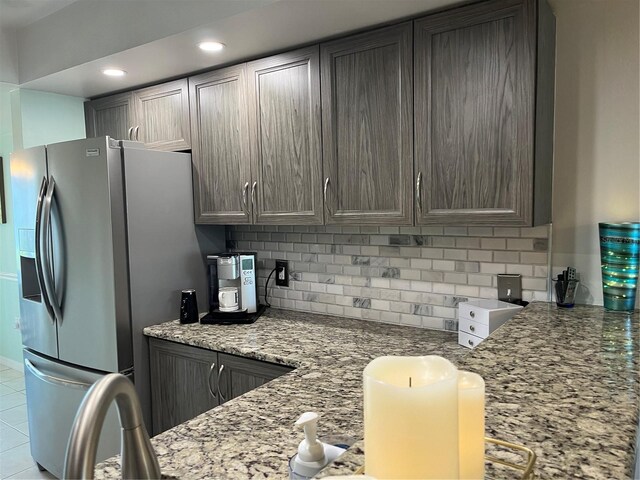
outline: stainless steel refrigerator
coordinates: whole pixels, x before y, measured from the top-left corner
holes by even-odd
[[[207,306],[206,268],[204,258],[207,252],[224,250],[224,227],[195,228],[193,218],[191,158],[188,153],[159,152],[145,149],[142,144],[101,137],[32,148],[12,154],[10,164],[19,270],[20,307],[26,390],[32,456],[39,465],[59,477],[62,473],[65,451],[71,426],[80,402],[91,384],[107,373],[119,372],[129,376],[136,385],[149,431],[151,432],[148,351],[142,328],[178,317],[181,289],[195,288],[203,311]],[[116,411],[112,406],[100,440],[99,461],[119,452],[120,432]]]

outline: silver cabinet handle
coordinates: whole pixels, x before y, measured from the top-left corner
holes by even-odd
[[[134,136],[136,141],[139,141],[139,126],[136,126],[134,130],[135,131],[135,135]]]
[[[57,300],[53,278],[53,274],[51,270],[51,260],[49,256],[49,249],[44,241],[44,247],[42,250],[42,256],[43,276],[45,289],[56,319],[61,324],[63,319],[62,312]],[[51,237],[50,229],[51,225],[51,213],[53,197],[55,192],[56,183],[53,177],[51,176],[48,183],[48,188],[44,200],[44,206],[42,230],[42,236],[44,240]]]
[[[134,127],[130,127],[128,130],[127,136],[128,138],[126,139],[131,140],[132,140],[132,134]]]
[[[251,188],[251,203],[254,210],[254,213],[256,208],[255,203],[255,194],[257,185],[257,181],[254,181]]]
[[[468,343],[470,346],[474,346],[474,342],[472,340],[468,340]]]
[[[41,380],[54,385],[64,387],[70,387],[76,389],[84,390],[88,390],[92,385],[92,384],[65,379],[45,374],[36,368],[29,359],[25,359],[24,362],[27,369],[35,376]]]
[[[324,182],[323,193],[324,203],[328,213],[331,214],[331,213],[327,198],[328,189],[330,182],[330,178],[328,177],[327,176]]]
[[[43,177],[38,195],[36,212],[35,233],[35,253],[36,275],[38,283],[41,293],[41,297],[51,321],[53,324],[55,321],[55,315],[48,296],[47,293],[44,278],[44,270],[42,260],[42,244],[47,248],[46,239],[42,239],[42,234],[41,221],[44,198],[48,185],[46,177]]]
[[[422,176],[422,172],[419,172],[417,176],[416,183],[416,203],[418,211],[419,218],[422,214],[422,203],[421,192]]]
[[[217,382],[218,393],[222,402],[226,402],[227,400],[222,393],[220,389],[220,382],[222,373],[224,369],[224,365],[221,365],[218,371]]]
[[[248,206],[247,199],[249,186],[249,182],[245,182],[245,183],[242,189],[242,200],[243,206],[245,213],[248,213]]]
[[[473,318],[475,317],[475,313],[474,311],[470,311],[470,317]]]
[[[469,327],[471,332],[475,332],[475,327],[473,325],[469,325],[471,326]]]
[[[214,398],[217,398],[213,388],[211,384],[211,380],[212,374],[215,370],[216,365],[214,361],[210,367],[207,379],[207,384],[209,391],[210,395]]]

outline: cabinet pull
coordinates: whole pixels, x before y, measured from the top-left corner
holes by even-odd
[[[331,216],[331,212],[327,199],[328,188],[330,183],[330,178],[328,177],[327,176],[324,182],[323,194],[325,206],[327,210],[327,211]]]
[[[139,141],[139,126],[136,126],[135,129],[135,140],[138,141]]]
[[[474,311],[470,311],[470,317],[473,318],[475,317],[475,313]]]
[[[242,200],[243,206],[245,213],[248,213],[248,209],[247,198],[248,194],[249,182],[245,182],[245,183],[242,189]]]
[[[468,343],[470,346],[474,346],[474,342],[472,340],[468,340]]]
[[[255,193],[257,185],[257,181],[254,181],[252,185],[251,192],[251,203],[254,210],[254,213],[256,208],[255,205]]]
[[[217,380],[217,386],[218,394],[221,400],[221,402],[226,402],[227,399],[225,398],[220,389],[220,382],[222,373],[224,369],[224,365],[221,365],[218,371]]]
[[[475,332],[475,327],[473,325],[469,325],[471,326],[469,327],[471,332]]]
[[[132,135],[133,127],[131,127],[128,129],[127,138],[128,140],[132,140]]]
[[[422,176],[422,172],[419,172],[417,176],[416,185],[416,203],[418,211],[418,216],[419,218],[422,214],[422,205],[421,190]]]
[[[213,362],[210,367],[207,380],[209,392],[213,398],[217,398],[213,388],[211,384],[211,380],[212,374],[215,370],[215,366],[216,366],[215,362]]]

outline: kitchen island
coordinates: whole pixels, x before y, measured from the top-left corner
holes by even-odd
[[[640,314],[606,313],[601,307],[585,306],[563,311],[552,304],[536,303],[529,305],[472,352],[457,345],[457,334],[296,312],[270,310],[253,325],[218,326],[169,322],[144,329],[148,336],[295,367],[293,371],[151,439],[164,474],[184,479],[199,478],[233,479],[254,478],[288,478],[287,461],[295,453],[302,434],[293,424],[301,413],[314,410],[321,415],[319,434],[340,433],[359,439],[363,436],[362,403],[362,371],[369,361],[381,355],[442,355],[463,369],[477,372],[486,379],[486,435],[527,445],[539,455],[536,470],[542,478],[624,479],[632,477],[637,429],[640,388]],[[347,474],[363,462],[362,449],[356,445],[327,472]],[[97,466],[96,478],[120,478],[117,456]]]

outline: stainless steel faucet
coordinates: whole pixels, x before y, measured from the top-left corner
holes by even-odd
[[[139,401],[133,384],[122,374],[109,374],[92,386],[85,397],[75,418],[67,448],[63,475],[63,479],[93,479],[98,444],[104,420],[111,403],[115,400],[117,406],[122,432],[121,459],[122,479],[159,479],[161,475],[159,464],[143,422]]]

